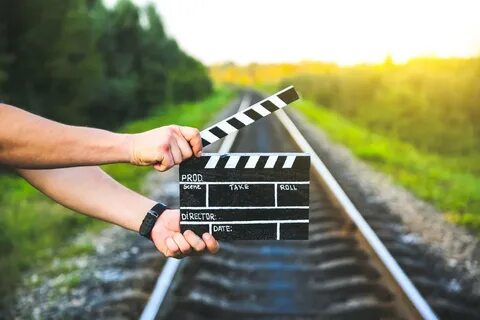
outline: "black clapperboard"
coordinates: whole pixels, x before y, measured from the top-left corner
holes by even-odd
[[[308,154],[302,153],[233,153],[224,155],[216,154],[205,154],[198,158],[192,158],[182,163],[179,170],[181,231],[191,230],[200,235],[209,231],[217,240],[307,240],[309,220],[309,184],[310,158]],[[299,98],[293,87],[289,87],[249,107],[201,132],[203,146],[208,145],[237,130],[284,107]]]

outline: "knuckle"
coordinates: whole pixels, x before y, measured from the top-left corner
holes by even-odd
[[[169,128],[170,135],[171,133],[172,135],[178,133],[179,133],[179,127],[175,125],[171,125],[167,128]]]
[[[164,143],[160,145],[160,149],[163,151],[167,152],[170,151],[170,144],[166,143]]]
[[[197,247],[195,247],[197,251],[201,251],[205,250],[206,246],[203,242],[199,242],[196,246]]]

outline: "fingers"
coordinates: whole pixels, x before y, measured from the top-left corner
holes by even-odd
[[[161,171],[165,171],[187,159],[194,155],[198,157],[201,155],[202,147],[202,141],[198,130],[190,127],[183,127],[175,125],[171,125],[158,128],[141,133],[128,136],[128,148],[124,148],[128,153],[129,160],[132,164],[144,166],[149,165],[154,165],[155,169]]]
[[[190,145],[189,144],[185,139],[183,136],[179,135],[177,138],[176,142],[180,150],[181,154],[183,160],[189,159],[193,154],[193,152]]]
[[[206,245],[201,238],[192,231],[191,230],[187,230],[184,232],[184,236],[185,238],[193,249],[197,252],[200,252],[206,249]]]
[[[165,152],[164,152],[162,160],[158,162],[154,165],[154,168],[159,171],[165,171],[169,169],[175,165],[175,161],[171,151],[170,152],[170,148],[169,147],[167,151],[167,148]]]
[[[173,237],[173,239],[179,248],[181,252],[181,253],[186,255],[190,253],[192,249],[192,248],[190,245],[181,233],[175,233]]]
[[[195,255],[204,253],[207,248],[209,253],[216,253],[219,249],[219,245],[215,238],[207,232],[201,237],[190,230],[183,231],[183,235],[180,231],[180,209],[166,209],[157,221],[152,232],[152,239],[156,246],[165,256],[170,257],[181,258],[187,255]]]
[[[206,245],[208,250],[212,253],[214,254],[214,253],[218,252],[219,248],[219,244],[218,243],[213,236],[208,233],[204,233],[202,236],[202,238]]]
[[[186,230],[183,235],[180,233],[176,233],[171,237],[165,238],[165,249],[161,250],[166,257],[182,258],[188,255],[195,255],[200,254],[206,250],[207,248],[210,253],[215,254],[219,249],[219,245],[217,241],[210,234],[206,233],[201,238],[192,231],[190,230]]]
[[[181,253],[179,248],[178,246],[172,238],[173,237],[169,237],[165,240],[166,248],[166,249],[164,253],[166,257],[174,257],[180,254]]]
[[[189,127],[179,127],[180,129],[181,134],[182,134],[186,141],[188,141],[194,154],[196,157],[200,157],[202,152],[202,143],[200,133],[198,129]]]
[[[161,155],[163,156],[161,160],[154,164],[154,168],[159,171],[165,171],[189,158],[194,154],[200,157],[202,148],[201,138],[198,130],[194,128],[174,126],[168,126],[169,134],[168,142],[162,147]]]
[[[180,164],[184,159],[181,151],[177,141],[179,140],[177,139],[172,139],[172,141],[170,143],[171,148],[171,152],[174,162],[174,164]]]

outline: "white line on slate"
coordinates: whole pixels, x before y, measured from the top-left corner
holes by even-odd
[[[310,181],[274,181],[276,182],[270,181],[272,182],[264,181],[251,181],[253,182],[247,181],[231,181],[227,182],[180,182],[181,185],[186,185],[184,184],[191,185],[199,185],[208,184],[212,185],[217,184],[229,184],[227,185],[234,184],[275,184],[273,183],[280,184],[310,184]]]
[[[207,222],[210,224],[230,225],[233,224],[262,224],[283,223],[287,224],[296,223],[307,223],[310,221],[307,219],[298,219],[296,220],[258,220],[254,221],[250,220],[242,221],[243,220],[237,221],[215,221]],[[206,224],[206,222],[204,221],[181,221],[180,224],[183,225],[191,225]]]
[[[228,210],[233,209],[248,209],[246,210],[255,209],[309,209],[309,206],[282,206],[278,207],[272,206],[263,206],[251,207],[253,206],[247,207],[243,207],[223,206],[225,207],[220,206],[216,206],[214,207],[183,207],[180,209],[184,209],[197,210],[195,209],[202,210],[211,210],[224,209]]]

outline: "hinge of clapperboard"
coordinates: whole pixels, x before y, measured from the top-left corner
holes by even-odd
[[[249,107],[222,121],[202,131],[201,130],[202,143],[204,147],[211,144],[224,137],[244,127],[249,125],[258,120],[269,115],[274,112],[283,108],[287,105],[299,99],[299,95],[298,94],[293,86],[290,86]]]

